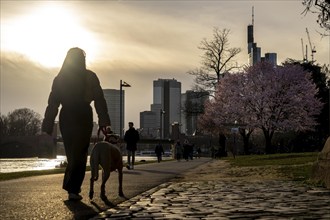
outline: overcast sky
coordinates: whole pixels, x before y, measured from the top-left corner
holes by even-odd
[[[202,52],[197,48],[203,38],[211,39],[214,27],[231,29],[229,39],[231,47],[239,47],[243,50],[236,59],[240,65],[247,64],[247,25],[252,23],[252,9],[254,5],[254,38],[261,50],[262,55],[268,52],[277,52],[278,65],[287,58],[302,59],[302,51],[301,38],[305,44],[309,44],[305,28],[309,30],[311,41],[317,52],[314,59],[322,65],[330,63],[329,37],[322,38],[318,32],[322,32],[316,21],[316,15],[312,14],[302,15],[304,8],[301,0],[273,1],[240,1],[236,0],[228,1],[215,0],[211,1],[177,1],[171,0],[153,1],[15,1],[1,1],[1,93],[0,108],[2,115],[19,108],[30,108],[43,116],[46,106],[53,78],[57,75],[68,49],[77,46],[85,50],[88,68],[97,73],[104,89],[119,89],[119,83],[122,79],[133,86],[125,89],[126,96],[125,123],[132,120],[139,128],[139,115],[141,111],[149,110],[152,102],[153,80],[174,78],[182,83],[182,92],[192,88],[193,78],[186,72],[200,66]]]

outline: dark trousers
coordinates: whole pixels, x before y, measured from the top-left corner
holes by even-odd
[[[135,150],[127,150],[127,162],[129,166],[134,166],[135,160]],[[131,159],[132,157],[132,161]]]
[[[61,111],[60,118],[60,127],[64,144],[68,164],[66,168],[63,183],[63,188],[69,193],[73,193],[78,194],[81,190],[81,186],[85,176],[86,165],[88,153],[88,148],[90,144],[90,139],[92,131],[93,126],[92,117],[92,110],[88,108],[86,109],[76,109],[76,115],[72,115],[70,111]]]
[[[162,154],[160,153],[158,153],[156,154],[158,163],[162,161]]]

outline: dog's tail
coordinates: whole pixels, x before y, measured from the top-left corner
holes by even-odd
[[[99,159],[98,155],[94,155],[92,154],[96,152],[92,152],[91,157],[90,155],[90,160],[91,176],[91,180],[92,178],[95,182],[96,181],[98,180],[99,172]]]

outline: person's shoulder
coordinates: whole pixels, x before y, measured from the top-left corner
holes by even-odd
[[[56,75],[53,80],[53,82],[55,82],[59,81],[60,77],[61,79],[60,75]]]
[[[64,78],[60,76],[62,75],[58,75],[54,77],[53,81],[53,85],[57,86],[57,85],[62,83],[64,80],[62,79]]]
[[[86,71],[87,76],[92,77],[97,77],[96,73],[88,69]]]
[[[93,82],[98,81],[99,81],[99,80],[95,72],[92,71],[87,69],[86,71],[87,79],[90,81],[95,81]]]

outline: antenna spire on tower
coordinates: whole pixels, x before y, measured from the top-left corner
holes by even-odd
[[[252,25],[254,25],[254,6],[252,6]]]

